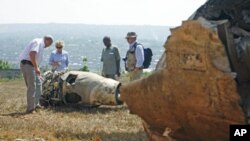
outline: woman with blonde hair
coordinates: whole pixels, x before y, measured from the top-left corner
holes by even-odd
[[[62,41],[57,41],[55,44],[56,50],[53,51],[50,56],[49,63],[52,67],[52,71],[66,71],[68,68],[69,61],[68,56],[68,52],[63,49],[64,47],[64,42]]]

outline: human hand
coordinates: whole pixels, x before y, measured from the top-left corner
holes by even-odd
[[[42,83],[44,80],[44,79],[41,75],[39,76],[38,77]]]
[[[61,63],[59,62],[54,62],[53,61],[52,66],[57,67],[61,65]]]
[[[40,68],[38,67],[35,68],[35,73],[39,76],[41,76]]]
[[[117,72],[117,76],[120,77],[121,73],[119,72]]]
[[[133,71],[139,71],[140,69],[136,67],[135,67]]]

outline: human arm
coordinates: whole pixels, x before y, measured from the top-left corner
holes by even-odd
[[[38,64],[36,58],[37,52],[36,51],[32,51],[29,53],[30,59],[30,60],[32,63],[35,70],[36,74],[40,76],[41,74]]]
[[[135,70],[138,70],[142,68],[143,67],[144,57],[144,53],[143,46],[141,45],[137,45],[137,46],[135,50],[135,56],[137,61],[136,62]]]
[[[115,53],[116,61],[117,71],[117,75],[120,76],[120,61],[121,57],[120,56],[119,50],[117,47]]]
[[[104,48],[102,51],[101,58],[101,62],[103,62],[103,60]]]
[[[66,55],[66,63],[65,61],[67,68],[69,64],[69,61],[68,52]]]

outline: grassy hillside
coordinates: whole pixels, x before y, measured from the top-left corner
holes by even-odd
[[[128,109],[124,106],[115,107],[105,106],[97,108],[88,108],[77,105],[54,107],[46,109],[42,109],[33,114],[24,114],[26,107],[26,93],[25,95],[26,88],[23,80],[14,80],[10,81],[0,81],[0,141],[20,139],[21,140],[33,140],[39,141],[50,140],[48,141],[64,140],[103,141],[148,141],[142,127],[141,120],[137,116],[129,114]]]

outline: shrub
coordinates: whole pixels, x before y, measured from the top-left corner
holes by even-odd
[[[8,61],[0,60],[0,70],[4,70],[11,69],[11,65]]]
[[[83,57],[83,67],[79,70],[82,71],[89,72],[88,61],[87,57],[85,57],[87,56]]]

